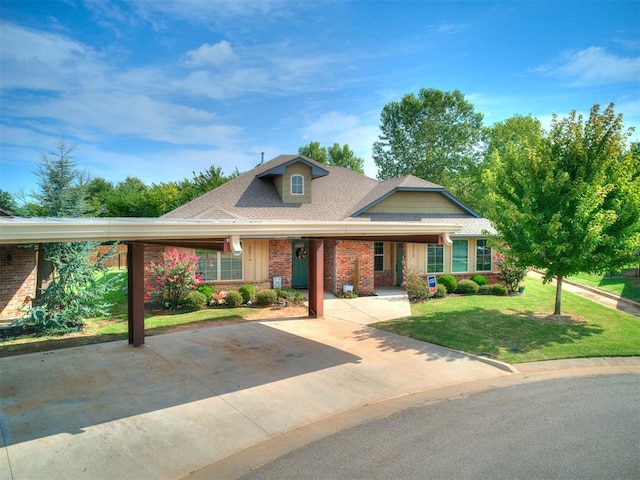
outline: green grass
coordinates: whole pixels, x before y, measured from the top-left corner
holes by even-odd
[[[413,317],[375,324],[377,328],[474,354],[487,356],[511,363],[516,363],[567,358],[622,356],[640,355],[640,318],[609,308],[568,292],[563,292],[562,317],[558,318],[552,316],[556,288],[551,285],[544,285],[538,280],[527,278],[525,293],[521,296],[496,297],[492,296],[455,296],[412,305]]]
[[[618,274],[613,276],[607,275],[599,275],[582,273],[577,275],[569,277],[569,280],[603,290],[640,303],[640,277],[636,277]]]

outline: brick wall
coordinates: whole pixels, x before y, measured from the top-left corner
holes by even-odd
[[[0,246],[0,321],[8,321],[23,315],[22,307],[31,306],[31,299],[35,298],[36,292],[36,251],[31,248],[24,248],[16,246]]]
[[[282,277],[282,286],[285,288],[290,288],[292,284],[292,251],[291,242],[288,240],[269,240],[269,276],[271,281],[275,275]]]
[[[345,283],[353,284],[354,263],[355,258],[359,258],[359,272],[358,295],[370,295],[374,293],[375,287],[373,245],[373,241],[340,241],[336,243],[335,262],[335,279],[336,291],[333,293],[341,294]]]
[[[150,296],[152,290],[148,287],[151,283],[152,277],[149,271],[149,266],[153,263],[157,264],[163,262],[164,260],[163,254],[165,250],[164,246],[144,244],[144,264],[145,268],[144,275],[144,283],[145,297]]]
[[[329,292],[338,293],[336,282],[336,252],[337,240],[324,240],[324,290]]]

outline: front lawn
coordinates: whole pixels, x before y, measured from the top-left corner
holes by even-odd
[[[550,315],[553,311],[555,287],[551,285],[543,285],[540,281],[528,276],[524,295],[518,296],[453,296],[412,305],[412,317],[375,324],[374,327],[454,349],[498,359],[510,363],[516,363],[566,358],[622,356],[640,355],[640,318],[609,308],[563,290],[562,315],[559,319]]]

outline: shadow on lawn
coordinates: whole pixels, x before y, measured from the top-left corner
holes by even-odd
[[[418,340],[478,355],[494,358],[499,357],[501,352],[523,353],[542,348],[555,344],[571,344],[595,335],[600,335],[605,331],[602,327],[578,321],[568,316],[541,315],[532,311],[520,312],[511,315],[495,310],[473,308],[463,312],[439,313],[433,317],[412,317],[370,325],[378,329],[409,337]],[[387,350],[395,350],[406,349],[401,342],[395,342],[392,337],[381,336],[375,331],[362,330],[359,334],[361,339],[374,336],[380,343],[380,348]]]

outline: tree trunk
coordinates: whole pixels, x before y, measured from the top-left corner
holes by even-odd
[[[559,275],[556,278],[556,284],[557,282],[556,291],[555,304],[554,315],[561,315],[561,303],[562,289],[562,285],[563,277]]]

